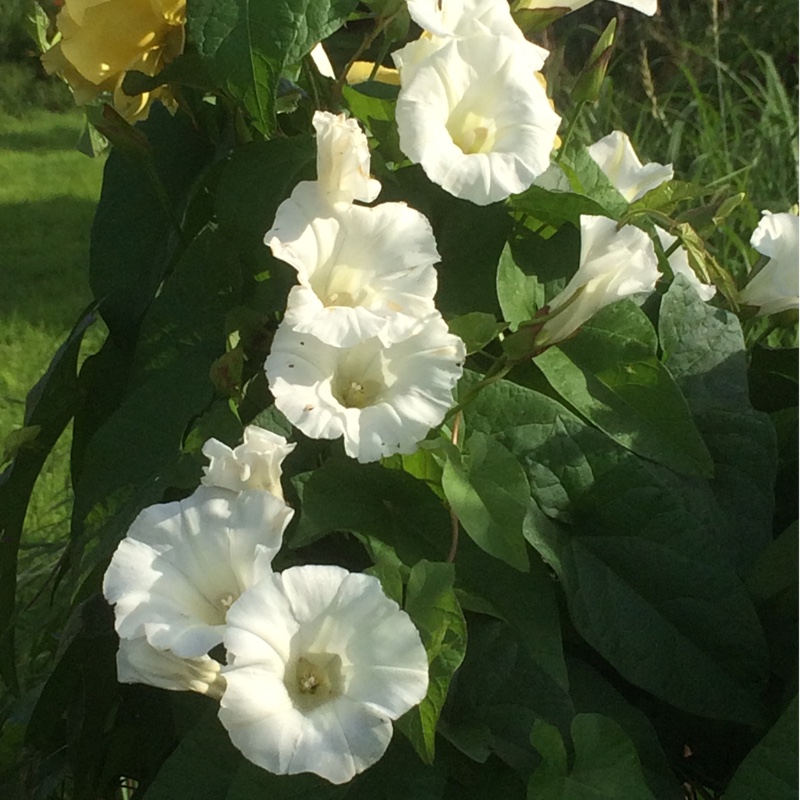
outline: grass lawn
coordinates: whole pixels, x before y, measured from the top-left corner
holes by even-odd
[[[65,114],[31,110],[22,120],[0,115],[0,273],[4,283],[0,296],[0,444],[10,432],[22,425],[26,395],[50,363],[51,358],[79,314],[91,299],[88,280],[89,231],[102,180],[103,160],[92,160],[76,151],[75,146],[83,126],[83,113],[75,111]],[[21,582],[49,572],[55,554],[45,557],[50,548],[44,543],[67,531],[71,500],[68,475],[69,432],[65,434],[55,449],[38,482],[27,518],[20,576]],[[90,330],[86,344],[87,352],[98,346],[103,336],[101,330]]]

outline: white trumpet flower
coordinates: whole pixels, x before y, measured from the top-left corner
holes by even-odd
[[[451,194],[480,205],[486,205],[523,191],[548,167],[560,119],[551,106],[544,87],[535,76],[530,59],[515,40],[507,36],[475,35],[465,38],[454,38],[432,47],[422,39],[407,46],[393,56],[400,71],[401,84],[396,113],[401,148],[412,162],[421,164],[427,176]]]
[[[671,164],[664,165],[653,162],[643,165],[635,152],[628,136],[620,131],[615,131],[588,147],[588,152],[613,185],[628,202],[633,202],[639,199],[652,189],[673,178],[674,172]]]
[[[192,691],[207,695],[219,700],[224,689],[224,679],[220,673],[221,665],[207,654],[196,658],[180,658],[170,651],[156,649],[142,637],[133,639],[121,639],[116,659],[118,681],[122,683],[140,683],[175,691]]]
[[[308,184],[300,184],[279,208],[272,228],[264,237],[274,255],[296,269],[300,285],[291,289],[286,314],[286,324],[303,333],[309,333],[329,344],[340,347],[350,347],[367,338],[378,336],[385,345],[405,337],[418,320],[435,312],[434,297],[437,286],[437,275],[434,265],[439,259],[432,227],[424,215],[402,203],[386,203],[370,208],[356,205],[327,209]]]
[[[769,257],[770,261],[753,277],[741,292],[740,299],[745,304],[759,307],[758,316],[768,315],[791,309],[797,309],[799,304],[800,225],[800,218],[794,213],[773,213],[765,211],[759,224],[751,237],[751,245],[762,255]]]
[[[548,318],[536,338],[536,347],[544,347],[566,339],[603,307],[628,296],[652,292],[660,275],[653,243],[644,231],[632,226],[625,226],[618,231],[616,221],[603,217],[582,215],[580,219],[581,233],[581,252],[579,269],[564,289],[549,304]]]
[[[139,514],[115,552],[104,578],[103,589],[106,600],[115,606],[116,631],[122,639],[145,638],[154,648],[170,651],[180,658],[200,658],[221,642],[227,611],[240,594],[257,579],[270,572],[271,560],[281,545],[283,532],[294,512],[281,500],[265,491],[244,491],[237,495],[226,489],[201,486],[194,494],[184,500],[148,507]]]
[[[232,663],[223,670],[227,685],[218,714],[234,745],[253,763],[275,774],[315,773],[335,784],[347,782],[382,757],[392,737],[392,722],[425,698],[428,686],[428,660],[417,630],[407,614],[384,595],[378,579],[332,566],[309,565],[291,568],[263,580],[243,594],[229,612],[224,644]]]
[[[294,449],[296,445],[287,443],[286,438],[256,426],[245,427],[242,444],[233,449],[214,438],[210,439],[203,445],[202,451],[211,463],[203,468],[205,473],[201,481],[205,486],[216,486],[239,492],[249,489],[257,489],[269,492],[282,500],[283,494],[280,480],[282,472],[281,465],[286,456]]]
[[[463,342],[449,332],[441,316],[435,314],[418,322],[407,338],[387,346],[376,336],[348,348],[335,347],[283,323],[276,334],[265,368],[276,405],[293,424],[311,438],[333,439],[343,436],[346,453],[364,463],[395,453],[411,453],[431,428],[439,424],[452,403],[452,392],[462,373],[465,350]]]
[[[511,16],[509,5],[506,0],[407,0],[410,17],[427,32],[422,38],[420,47],[406,50],[407,55],[414,52],[413,61],[417,61],[424,50],[428,54],[451,38],[464,38],[479,34],[506,37],[514,42],[530,60],[529,65],[533,71],[540,70],[550,52],[528,41]],[[410,62],[406,59],[403,66],[408,67]]]
[[[543,10],[555,8],[559,8],[566,9],[571,12],[590,4],[594,0],[519,0],[515,7],[516,10],[526,9],[535,10]],[[633,9],[650,16],[654,15],[658,9],[658,5],[657,0],[614,0],[619,4]]]

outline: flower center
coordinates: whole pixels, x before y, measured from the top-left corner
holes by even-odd
[[[494,120],[471,111],[453,113],[448,121],[447,129],[456,145],[466,154],[486,153],[492,151],[496,139],[497,129]]]
[[[307,653],[297,659],[293,667],[287,670],[285,684],[295,706],[304,710],[312,709],[339,696],[342,692],[341,659],[338,655],[325,653]]]
[[[364,282],[365,271],[345,264],[334,264],[328,270],[312,276],[310,280],[311,287],[325,307],[341,306],[352,307],[366,305],[372,297],[373,293]]]
[[[332,386],[332,392],[335,398],[345,407],[362,409],[376,403],[380,396],[383,386],[378,381],[362,380],[361,382],[353,380],[348,383],[344,382],[337,386]]]
[[[391,377],[385,368],[384,348],[377,339],[369,339],[347,350],[342,350],[331,381],[331,394],[343,407],[361,409],[379,403],[383,398],[387,389],[391,384]]]

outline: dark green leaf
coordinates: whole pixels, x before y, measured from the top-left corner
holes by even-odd
[[[454,197],[429,181],[418,165],[399,169],[396,174],[397,186],[385,184],[381,198],[382,203],[391,200],[404,201],[427,216],[433,228],[441,261],[437,268],[439,283],[437,294],[437,306],[446,318],[461,314],[478,311],[496,315],[498,311],[495,283],[497,264],[511,226],[511,219],[501,203],[483,207]]]
[[[111,332],[122,339],[130,340],[144,312],[154,296],[168,265],[172,251],[179,244],[175,236],[175,225],[184,196],[195,177],[211,156],[211,146],[199,134],[184,115],[173,116],[159,104],[155,104],[147,121],[135,128],[149,141],[151,173],[145,163],[116,150],[111,153],[105,166],[102,190],[92,229],[90,253],[90,282],[94,296],[101,304],[101,312]],[[153,173],[157,174],[165,192],[162,197],[153,182]]]
[[[472,312],[452,319],[448,323],[449,331],[464,340],[467,350],[467,354],[471,354],[480,350],[493,340],[504,326],[498,323],[493,315],[480,312]]]
[[[619,724],[636,748],[645,780],[653,794],[659,800],[679,800],[684,797],[679,778],[675,775],[669,765],[655,729],[645,713],[629,703],[601,674],[582,661],[572,658],[568,660],[570,693],[574,700],[576,711],[580,713],[590,712],[604,715]]]
[[[798,748],[798,703],[796,695],[779,719],[744,760],[731,781],[725,794],[725,800],[753,800],[757,798],[769,798],[769,800],[792,800],[798,796],[797,756]]]
[[[409,738],[420,757],[428,764],[433,764],[436,726],[446,698],[451,679],[463,660],[466,649],[466,624],[460,606],[453,590],[455,571],[452,564],[434,563],[423,560],[414,565],[409,576],[404,607],[419,631],[428,655],[430,683],[426,698],[397,722],[398,726]]]
[[[529,564],[522,529],[528,506],[530,491],[525,474],[517,461],[503,445],[478,431],[474,431],[468,439],[461,460],[448,458],[442,477],[442,487],[447,499],[467,533],[485,551],[519,569],[526,570]]]
[[[658,360],[656,334],[646,315],[631,301],[621,301],[603,309],[583,326],[576,336],[545,351],[534,359],[553,388],[579,412],[618,443],[638,454],[690,476],[710,477],[713,472],[711,457],[696,427],[687,403],[669,372]]]
[[[145,794],[142,800],[175,800],[182,797],[190,797],[194,800],[225,800],[228,796],[228,790],[243,760],[241,756],[231,743],[227,733],[217,718],[217,706],[209,701],[207,711],[189,731],[163,765]]]
[[[721,531],[729,556],[738,569],[745,569],[772,538],[773,496],[777,462],[774,428],[768,416],[753,409],[748,396],[747,359],[740,324],[734,315],[703,303],[684,279],[678,276],[663,299],[659,325],[665,365],[677,382],[688,402],[696,423],[711,453],[715,466],[715,474],[710,483],[724,521]]]
[[[441,502],[423,482],[402,471],[388,469],[375,464],[363,465],[349,459],[332,458],[312,473],[303,490],[302,513],[296,536],[298,547],[333,531],[346,531],[373,536],[394,547],[399,557],[407,564],[413,564],[423,558],[433,561],[444,561],[450,546],[450,522]]]
[[[566,694],[550,684],[520,637],[505,623],[479,616],[470,619],[468,654],[454,682],[448,707],[448,714],[440,726],[443,735],[462,752],[479,763],[485,763],[492,752],[523,776],[529,775],[536,757],[530,745],[530,730],[536,718],[543,718],[567,729],[574,712]]]
[[[528,796],[531,800],[651,800],[656,800],[644,780],[641,764],[633,744],[620,726],[610,718],[597,714],[577,714],[572,725],[572,739],[575,750],[574,762],[569,765],[564,743],[557,729],[542,721],[536,721],[531,736],[531,741],[544,760],[531,775]]]
[[[544,299],[539,290],[540,285],[538,279],[532,275],[526,275],[516,263],[510,245],[506,243],[498,263],[497,280],[497,293],[504,318],[509,324],[512,330],[516,330],[520,323],[532,319],[537,311],[544,303]]]
[[[238,251],[250,274],[265,279],[255,287],[252,303],[260,314],[283,312],[289,287],[297,280],[293,269],[272,258],[269,248],[264,243],[264,235],[272,226],[278,206],[301,180],[315,179],[314,147],[311,138],[296,137],[265,142],[255,142],[237,149],[226,163],[221,176],[216,197],[216,210],[221,230],[230,240],[230,246]]]
[[[509,623],[530,656],[531,684],[542,687],[541,698],[547,698],[546,707],[537,709],[550,720],[563,720],[563,709],[570,704],[567,695],[568,682],[561,637],[561,624],[555,593],[555,582],[542,560],[534,552],[529,556],[530,571],[524,574],[496,559],[488,559],[470,540],[460,541],[455,560],[459,584],[490,603],[494,613]]]
[[[528,518],[529,538],[560,577],[574,622],[582,636],[628,680],[682,708],[702,715],[751,722],[761,714],[758,696],[766,677],[765,641],[751,602],[717,544],[706,494],[670,472],[648,464],[581,423],[556,402],[523,387],[502,380],[484,389],[465,410],[467,428],[492,433],[517,457],[527,473],[533,496],[544,515]],[[556,525],[546,517],[574,524],[570,527]]]
[[[648,211],[657,211],[667,215],[672,215],[677,207],[682,202],[698,198],[709,194],[709,190],[692,183],[676,180],[669,180],[650,190],[639,199],[631,204],[629,213],[638,213]]]
[[[143,321],[127,389],[118,407],[102,422],[86,445],[73,510],[73,546],[79,550],[92,539],[104,537],[95,559],[109,556],[118,539],[143,507],[160,500],[181,459],[183,441],[193,419],[207,409],[214,395],[209,370],[214,361],[225,349],[225,318],[230,309],[239,303],[239,263],[223,237],[209,229],[192,244]]]
[[[83,315],[54,356],[46,372],[29,393],[26,402],[24,425],[30,429],[37,429],[35,439],[19,450],[14,460],[0,476],[0,675],[8,687],[16,692],[17,684],[13,628],[17,579],[17,560],[23,525],[31,493],[48,455],[74,413],[78,403],[77,360],[84,332],[96,319],[91,311]]]
[[[578,227],[581,214],[605,216],[605,209],[600,203],[587,196],[570,191],[550,191],[539,186],[534,185],[521,194],[514,196],[510,201],[513,209],[528,215],[543,223],[558,228],[568,222]]]
[[[568,221],[579,228],[580,215],[600,215],[617,219],[628,210],[629,204],[614,186],[589,154],[585,145],[573,144],[559,162],[563,175],[559,175],[559,167],[553,166],[546,176],[554,175],[554,190],[550,191],[539,186],[533,186],[525,192],[512,198],[511,203],[512,207],[556,228]]]
[[[243,104],[262,133],[269,133],[274,125],[278,82],[284,67],[297,63],[320,41],[339,28],[356,6],[356,0],[284,0],[268,3],[255,3],[248,0],[187,0],[187,35],[203,57],[211,60],[217,75],[221,77],[228,92]]]

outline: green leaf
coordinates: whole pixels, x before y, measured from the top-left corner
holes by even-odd
[[[335,531],[347,531],[372,536],[391,545],[406,564],[413,564],[422,559],[444,562],[450,547],[450,522],[441,502],[425,484],[403,471],[388,469],[376,464],[359,464],[351,459],[331,458],[313,472],[304,487],[301,516],[296,535],[296,547]]]
[[[669,215],[673,214],[678,205],[685,201],[695,199],[709,194],[709,190],[701,186],[680,180],[671,180],[660,184],[646,193],[639,199],[632,203],[629,209],[629,214],[657,211],[663,214]]]
[[[616,188],[591,156],[587,147],[581,144],[574,143],[567,151],[559,163],[565,172],[574,192],[592,199],[603,208],[605,216],[617,219],[628,210],[629,204]]]
[[[237,251],[251,276],[268,277],[252,289],[250,303],[261,314],[283,312],[289,288],[296,282],[296,271],[271,256],[270,249],[264,243],[264,235],[272,226],[278,206],[288,197],[299,181],[315,179],[315,154],[313,142],[310,137],[294,137],[263,142],[254,142],[236,149],[225,164],[216,194],[215,207],[221,231],[229,240],[229,246]]]
[[[37,429],[36,438],[16,453],[14,460],[0,475],[0,593],[0,675],[8,687],[16,692],[17,686],[13,624],[16,611],[17,561],[23,526],[31,493],[48,455],[74,413],[78,402],[77,360],[84,333],[95,320],[95,314],[90,310],[80,318],[67,338],[55,354],[46,372],[29,393],[26,402],[24,421],[25,429]]]
[[[771,539],[777,454],[774,428],[768,416],[753,409],[748,395],[747,360],[740,324],[733,314],[703,303],[684,279],[678,275],[662,301],[659,328],[664,363],[681,389],[714,461],[715,473],[710,485],[718,503],[718,512],[724,520],[721,531],[725,548],[734,564],[744,571]]]
[[[796,694],[782,715],[755,748],[750,752],[734,775],[725,793],[725,800],[753,800],[753,798],[768,798],[772,800],[792,800],[798,796],[797,760],[798,744],[798,703]]]
[[[268,134],[274,126],[276,111],[276,92],[281,73],[285,67],[299,62],[316,44],[339,28],[356,6],[356,0],[281,0],[269,3],[252,2],[248,0],[187,0],[187,35],[202,56],[212,61],[215,70],[229,93],[243,104],[261,133]]]
[[[746,585],[757,607],[769,646],[771,670],[789,685],[793,685],[796,680],[798,665],[798,575],[797,571],[798,555],[798,524],[796,520],[760,554],[747,576]]]
[[[395,119],[395,110],[398,87],[373,81],[351,86],[343,86],[343,97],[352,115],[356,117],[379,144],[380,155],[388,162],[399,164],[407,160],[399,145],[399,136]]]
[[[496,559],[487,559],[484,553],[470,539],[459,543],[455,561],[459,585],[489,602],[495,614],[508,623],[530,655],[532,685],[542,686],[541,696],[548,698],[548,720],[560,719],[564,706],[569,706],[567,673],[562,645],[560,616],[555,593],[555,583],[543,561],[534,552],[530,558],[530,572],[523,573]]]
[[[547,175],[554,174],[554,189],[550,190],[534,185],[524,192],[511,198],[510,203],[511,207],[555,228],[569,222],[579,228],[580,215],[599,215],[619,219],[629,208],[628,202],[611,183],[583,145],[573,144]]]
[[[526,275],[516,263],[510,245],[506,244],[499,260],[497,274],[497,293],[504,318],[509,324],[512,330],[516,330],[521,322],[532,319],[539,308],[544,305],[543,298],[539,292],[539,281],[535,275]]]
[[[105,166],[101,194],[92,228],[90,251],[90,284],[95,298],[101,302],[101,314],[112,333],[122,339],[132,339],[144,312],[154,297],[176,248],[180,248],[174,225],[191,183],[212,155],[211,145],[195,130],[185,115],[172,115],[159,104],[155,104],[147,120],[135,127],[149,142],[151,173],[145,163],[116,150],[110,154]],[[153,174],[157,174],[164,194],[153,184]]]
[[[480,616],[470,618],[468,653],[451,691],[447,715],[440,724],[440,729],[445,738],[473,760],[484,764],[493,753],[522,775],[529,775],[535,763],[535,755],[530,744],[530,731],[535,719],[542,718],[567,728],[574,713],[568,695],[548,682],[525,644],[525,640],[504,622]]]
[[[432,764],[434,757],[434,744],[438,719],[447,696],[451,679],[463,660],[466,650],[467,639],[466,623],[453,589],[455,570],[452,564],[435,563],[423,560],[414,565],[409,578],[404,607],[419,631],[428,656],[430,682],[426,698],[397,722],[397,726],[406,734],[425,763]]]
[[[525,473],[513,455],[500,443],[476,430],[470,435],[460,461],[449,457],[442,474],[442,486],[447,499],[467,533],[486,552],[523,571],[528,569],[528,559],[522,529],[528,506],[530,491]]]
[[[448,323],[450,332],[461,338],[465,343],[468,355],[479,351],[497,337],[498,333],[505,327],[502,323],[498,323],[493,315],[480,312],[472,312],[452,319]]]
[[[574,763],[568,764],[566,749],[558,730],[542,721],[536,721],[530,739],[544,760],[531,776],[528,794],[530,800],[629,800],[656,800],[644,780],[641,764],[633,744],[619,725],[612,720],[599,714],[577,714],[572,725],[572,739],[575,750]]]
[[[747,575],[746,584],[756,603],[763,603],[797,586],[798,579],[796,567],[798,560],[798,524],[796,520],[763,550]]]
[[[766,678],[765,642],[753,605],[716,541],[716,529],[706,493],[668,471],[643,461],[585,425],[552,399],[507,381],[499,381],[482,390],[464,412],[467,428],[494,435],[524,466],[533,496],[543,514],[527,518],[528,537],[562,580],[573,622],[582,636],[629,681],[686,710],[706,716],[749,722],[759,719],[761,707],[758,697]]]
[[[654,727],[647,715],[626,700],[605,677],[586,663],[575,658],[568,658],[570,693],[574,700],[576,711],[580,713],[597,713],[614,720],[624,731],[634,745],[642,766],[643,775],[653,795],[660,800],[681,800],[685,797],[679,780],[671,768]]]
[[[192,421],[209,407],[214,395],[209,369],[217,357],[225,352],[225,320],[229,310],[240,302],[240,266],[224,237],[209,229],[196,238],[144,318],[127,385],[117,407],[100,423],[85,446],[76,489],[73,516],[73,545],[78,551],[92,540],[102,539],[92,558],[95,562],[109,556],[119,538],[144,506],[158,502],[174,477],[181,458],[183,441]]]
[[[648,319],[634,302],[627,300],[606,307],[584,325],[575,337],[546,350],[534,359],[553,388],[578,411],[615,441],[636,453],[689,476],[710,477],[713,473],[713,463],[681,391],[665,367],[658,361],[656,333]]]
[[[162,766],[144,795],[142,800],[175,800],[180,797],[191,797],[197,800],[225,800],[230,786],[243,760],[241,755],[231,743],[227,733],[217,718],[217,706],[209,701],[207,709],[198,722],[194,724]]]
[[[534,317],[536,312],[544,306],[558,294],[578,267],[580,247],[580,236],[578,230],[571,225],[565,225],[556,231],[546,228],[535,232],[524,226],[517,226],[514,236],[506,246],[498,263],[496,280],[498,297],[506,320],[510,323],[513,331],[521,323]]]

